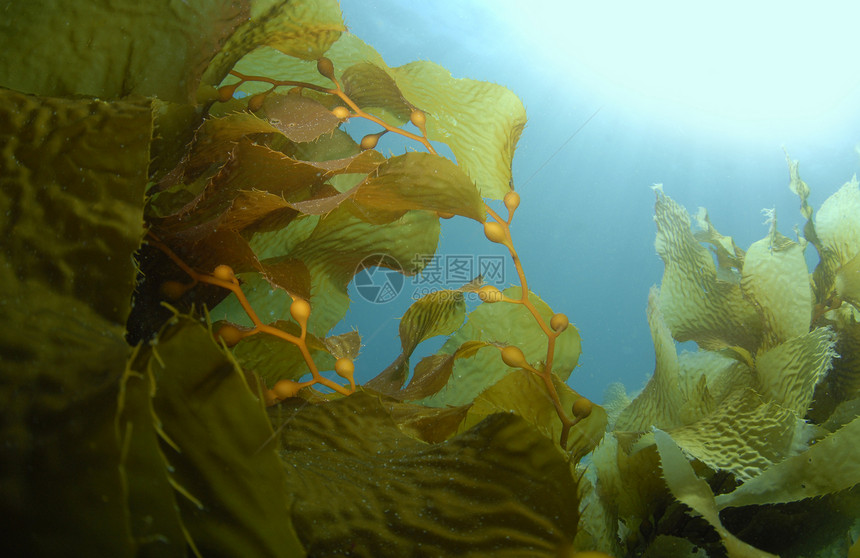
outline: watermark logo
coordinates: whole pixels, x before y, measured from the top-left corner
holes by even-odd
[[[434,287],[438,289],[455,289],[471,281],[477,276],[481,276],[484,284],[505,285],[505,257],[501,255],[469,255],[447,254],[417,254],[412,262],[415,266],[423,269],[421,273],[412,278],[412,284],[417,286]]]
[[[490,284],[504,289],[505,284],[506,258],[501,255],[422,254],[416,254],[410,263],[412,269],[422,269],[421,273],[411,276],[412,293],[411,298],[416,300],[433,292],[444,290],[460,290],[480,276],[480,284]],[[363,259],[356,270],[354,284],[359,296],[371,303],[382,304],[392,301],[403,291],[406,281],[405,275],[393,269],[403,269],[394,257],[382,253],[376,253]]]
[[[379,304],[383,304],[395,299],[402,291],[405,281],[404,274],[393,269],[401,269],[399,262],[390,255],[378,253],[365,257],[359,264],[354,279],[355,288],[360,296],[369,302]]]

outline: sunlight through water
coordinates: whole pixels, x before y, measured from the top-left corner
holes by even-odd
[[[673,111],[685,111],[705,117],[738,121],[761,126],[788,120],[825,118],[857,91],[860,74],[857,70],[855,23],[860,15],[860,3],[842,1],[821,3],[801,2],[702,2],[659,0],[654,2],[537,0],[527,5],[508,0],[484,0],[490,10],[546,62],[553,62],[552,66],[621,101],[671,106]]]

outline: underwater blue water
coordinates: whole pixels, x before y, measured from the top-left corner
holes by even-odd
[[[860,141],[860,90],[847,90],[841,100],[809,117],[762,120],[720,118],[674,103],[642,96],[635,88],[614,87],[578,67],[573,52],[569,68],[533,52],[520,35],[510,33],[503,18],[483,3],[442,0],[421,3],[391,0],[341,0],[344,18],[351,31],[375,47],[392,67],[423,58],[442,64],[456,76],[496,82],[509,88],[522,98],[530,118],[513,163],[514,182],[523,199],[513,224],[514,241],[523,261],[530,287],[556,311],[566,313],[582,335],[582,355],[569,383],[582,394],[600,402],[609,383],[621,380],[629,390],[640,389],[654,368],[654,354],[645,314],[648,290],[660,281],[663,266],[654,249],[653,184],[662,182],[665,192],[694,213],[699,206],[706,207],[715,226],[744,249],[767,233],[761,209],[775,208],[781,233],[794,238],[793,227],[802,224],[797,198],[788,190],[789,176],[783,149],[800,162],[801,176],[812,189],[811,202],[815,208],[860,169],[860,158],[854,148]],[[357,380],[364,381],[390,363],[400,352],[396,325],[419,285],[407,278],[399,296],[390,303],[366,303],[352,285],[353,305],[339,331],[359,328],[365,346],[357,363]],[[492,257],[504,254],[486,240],[479,224],[458,217],[444,223],[439,251],[441,256]],[[789,88],[804,75],[786,75],[784,87]],[[571,140],[570,135],[599,108],[593,119]],[[430,341],[414,362],[441,344]],[[512,265],[507,264],[507,283],[516,283]],[[637,49],[618,36],[622,48]],[[541,28],[527,31],[540,35]]]

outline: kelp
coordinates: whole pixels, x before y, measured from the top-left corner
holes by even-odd
[[[666,543],[656,535],[677,529],[678,514],[665,499],[649,462],[643,460],[656,442],[667,487],[674,497],[704,518],[717,534],[729,556],[769,555],[738,540],[731,530],[746,524],[745,536],[773,552],[799,552],[802,544],[787,534],[792,529],[789,510],[784,516],[777,506],[824,497],[815,516],[826,516],[830,525],[850,526],[844,514],[855,506],[845,492],[860,483],[847,440],[855,438],[856,392],[832,388],[851,384],[856,376],[856,345],[852,344],[855,307],[835,289],[838,275],[851,266],[860,242],[854,235],[858,214],[850,210],[859,187],[852,181],[826,201],[816,217],[808,201],[809,187],[800,180],[796,163],[790,163],[791,187],[800,197],[806,237],[794,242],[777,232],[775,215],[770,214],[768,235],[743,251],[728,237],[719,234],[702,209],[697,220],[704,230],[693,233],[687,213],[657,188],[657,248],[666,265],[662,286],[653,288],[647,309],[656,351],[655,373],[645,387],[620,413],[614,425],[614,443],[603,442],[593,453],[597,483],[603,489],[585,494],[585,502],[597,502],[627,528],[616,533],[626,547],[648,555]],[[815,544],[838,553],[847,550],[845,532],[822,532]],[[808,272],[803,251],[809,242],[823,256],[813,275]],[[673,342],[695,340],[700,351],[678,355]],[[685,534],[695,544],[712,549],[706,531]],[[603,548],[612,548],[611,536],[598,526],[591,530],[604,536]],[[661,516],[655,529],[641,527]],[[710,255],[699,242],[712,246]],[[785,529],[786,536],[773,535]]]
[[[177,5],[169,2],[154,2],[143,5],[96,0],[82,4],[70,1],[58,3],[42,1],[6,5],[0,31],[0,84],[18,91],[56,97],[83,95],[109,100],[134,95],[149,96],[176,103],[193,103],[204,70],[224,42],[250,14],[250,2],[234,2],[225,0],[184,2]],[[27,56],[26,71],[22,71],[21,56]]]
[[[575,549],[659,557],[660,553],[765,555],[747,546],[771,519],[776,537],[761,539],[770,552],[798,549],[784,533],[793,505],[833,527],[815,543],[836,553],[851,545],[850,510],[858,509],[856,459],[858,372],[858,184],[852,180],[814,212],[795,163],[790,162],[791,187],[801,199],[805,235],[793,241],[778,233],[775,218],[766,237],[743,251],[700,211],[695,233],[685,210],[657,189],[657,248],[667,270],[649,298],[648,317],[656,350],[655,375],[638,397],[616,396],[612,417],[567,385],[581,353],[579,331],[528,288],[509,228],[520,200],[511,182],[511,160],[526,117],[521,101],[503,86],[457,78],[429,61],[390,68],[370,46],[346,32],[336,2],[328,1],[263,2],[108,5],[12,6],[0,23],[0,222],[5,232],[0,279],[9,326],[0,336],[3,447],[0,451],[0,507],[10,520],[6,545],[20,553],[125,556],[250,555],[567,555]],[[442,217],[471,218],[510,253],[523,284],[501,291],[480,281],[420,298],[400,320],[402,356],[363,387],[354,385],[354,362],[362,346],[359,332],[330,336],[349,308],[348,283],[371,266],[406,275],[418,274],[436,249]],[[396,133],[420,150],[386,157],[377,146]],[[353,117],[375,122],[380,132],[353,139],[342,125]],[[410,359],[421,342],[446,335],[442,349],[414,364]],[[810,244],[822,259],[810,277],[803,253]],[[692,340],[700,346],[697,353],[676,354],[674,342]],[[483,198],[502,199],[508,215],[499,215]],[[438,141],[452,149],[455,162],[437,154]],[[467,313],[467,296],[482,302]],[[95,53],[83,68],[80,52]]]
[[[519,418],[500,414],[441,444],[428,444],[403,434],[376,395],[360,392],[327,405],[302,407],[307,404],[298,399],[295,411],[286,406],[274,411],[275,423],[284,422],[280,429],[281,451],[296,498],[292,506],[293,521],[310,555],[330,555],[347,552],[362,556],[387,556],[455,554],[468,555],[518,555],[553,556],[577,523],[576,483],[569,473],[568,465],[550,441]]]
[[[730,493],[717,496],[716,501],[718,507],[771,504],[788,502],[823,496],[850,488],[855,485],[860,477],[857,440],[860,433],[860,418],[856,418],[849,423],[817,442],[802,454],[790,457],[776,464]]]
[[[408,108],[415,107],[427,114],[426,130],[429,139],[447,144],[453,152],[458,164],[477,186],[483,197],[499,199],[511,188],[511,163],[516,144],[525,125],[525,111],[521,101],[507,89],[497,85],[473,80],[452,78],[447,70],[429,61],[414,62],[397,68],[388,67],[376,51],[353,35],[345,34],[325,54],[333,63],[336,77],[342,80],[348,92],[361,91],[356,101],[360,107],[395,126],[400,126],[410,118]],[[282,56],[273,49],[264,47],[256,50],[238,62],[234,69],[245,75],[291,75],[293,80],[324,86],[328,85],[327,80],[319,75],[313,66]],[[265,91],[265,87],[255,86],[247,90],[254,93]]]
[[[439,409],[413,403],[446,389],[457,361],[472,360],[481,349],[492,348],[495,367],[509,372],[498,352],[504,341],[520,341],[509,331],[491,341],[462,335],[456,346],[417,364],[409,384],[384,395],[361,391],[346,397],[292,391],[309,367],[350,378],[361,340],[358,334],[326,336],[348,308],[347,283],[370,261],[404,274],[416,274],[437,245],[440,214],[488,221],[482,196],[502,198],[511,188],[510,160],[526,118],[520,100],[501,86],[454,78],[430,62],[390,69],[369,46],[346,34],[335,2],[191,4],[177,12],[161,4],[125,10],[121,26],[93,27],[108,11],[96,2],[66,19],[74,33],[52,33],[53,21],[67,11],[18,6],[0,23],[0,87],[0,127],[5,214],[4,291],[14,302],[6,312],[20,327],[7,329],[2,338],[3,361],[20,367],[3,375],[3,505],[17,534],[6,543],[34,554],[129,555],[295,555],[332,549],[386,555],[431,552],[554,555],[569,547],[578,521],[578,488],[569,462],[588,452],[603,424],[601,410],[556,380],[542,386],[531,376],[529,396],[514,404],[520,417],[468,405]],[[568,377],[579,354],[579,333],[533,295],[509,292],[523,309],[539,309],[519,320],[536,332],[526,351],[557,358],[545,378]],[[439,292],[418,303],[401,321],[404,361],[421,341],[433,335],[457,336],[466,315],[464,297],[472,288]],[[428,149],[387,158],[373,148],[381,133],[357,142],[340,130],[344,98],[364,116],[417,127],[423,136],[401,131]],[[255,92],[256,76],[226,88],[266,49],[277,49],[278,75],[318,86]],[[82,73],[74,46],[89,30],[100,57]],[[210,315],[192,307],[220,287],[235,293]],[[175,305],[166,322],[131,327],[166,299]],[[546,389],[588,420],[558,424],[566,412],[548,398]],[[458,163],[437,155],[429,140],[448,142]],[[574,430],[567,452],[558,446],[559,428]],[[147,230],[147,246],[140,271],[133,261]],[[315,422],[329,414],[337,427],[325,433]],[[486,402],[504,396],[505,384],[485,393]],[[19,72],[23,51],[28,51],[32,72]],[[247,80],[249,99],[230,99]],[[385,450],[367,432],[384,432]],[[283,411],[298,403],[294,416],[282,423]],[[363,508],[360,499],[373,493],[376,503]],[[306,465],[326,460],[323,472]],[[334,513],[344,521],[323,524]],[[31,29],[25,41],[16,30]]]
[[[275,452],[276,445],[272,443],[273,432],[259,397],[259,386],[249,383],[241,369],[212,342],[211,335],[206,329],[186,318],[163,332],[144,373],[154,384],[152,391],[152,416],[157,421],[160,448],[171,483],[178,493],[176,497],[184,527],[195,548],[203,555],[223,554],[290,555],[302,552],[289,518],[291,498],[284,469]],[[135,435],[135,428],[129,428],[129,435]]]
[[[660,453],[661,467],[667,483],[674,496],[704,518],[716,530],[722,541],[729,558],[762,558],[775,556],[769,553],[756,549],[752,546],[738,539],[727,530],[723,526],[719,517],[713,495],[706,482],[697,477],[693,469],[671,437],[664,432],[657,430],[655,434],[656,443]]]
[[[467,344],[477,350],[472,358],[455,360],[452,376],[445,389],[423,402],[430,405],[460,405],[472,400],[480,393],[513,371],[499,357],[499,345],[510,339],[515,339],[528,362],[537,363],[545,357],[545,339],[541,332],[533,327],[533,319],[526,308],[519,305],[503,304],[483,304],[470,313],[465,324],[447,340],[439,352],[445,354],[452,354]],[[576,328],[570,327],[559,336],[556,342],[555,358],[552,372],[558,378],[566,380],[576,366],[580,352],[580,338]],[[551,309],[541,300],[535,297],[536,308],[548,322],[553,314]],[[511,287],[503,291],[504,296],[515,299],[522,295],[520,287]],[[486,345],[473,345],[476,341]]]

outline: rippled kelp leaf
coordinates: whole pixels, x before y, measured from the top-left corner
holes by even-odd
[[[432,62],[422,61],[390,69],[375,50],[353,35],[345,32],[325,54],[332,60],[338,77],[357,64],[362,64],[366,73],[370,71],[364,64],[370,63],[389,75],[402,95],[402,99],[388,86],[385,95],[375,95],[373,104],[387,104],[383,107],[368,107],[368,111],[395,126],[403,125],[406,106],[415,106],[427,114],[426,126],[429,139],[446,143],[454,153],[457,163],[476,185],[482,196],[499,199],[510,190],[512,158],[517,142],[526,122],[525,110],[519,98],[509,90],[499,85],[468,79],[454,79],[448,71]],[[237,63],[236,69],[244,74],[270,76],[307,82],[330,88],[331,82],[319,75],[314,64],[284,57],[272,49],[259,49]],[[261,87],[249,86],[247,91],[260,91]],[[235,78],[228,78],[227,83],[236,82]]]
[[[740,278],[738,270],[742,269],[745,256],[745,252],[736,245],[733,238],[720,234],[710,220],[706,208],[700,207],[694,219],[702,230],[694,231],[694,237],[700,242],[711,244],[713,252],[717,262],[717,280],[729,282],[737,282]]]
[[[752,353],[760,344],[761,329],[760,320],[752,305],[744,299],[738,283],[719,281],[712,255],[696,240],[690,230],[690,220],[686,211],[656,187],[657,202],[655,206],[655,218],[658,230],[655,246],[665,265],[665,269],[661,285],[659,304],[665,321],[677,341],[695,340],[701,348],[714,349],[730,346],[740,346]]]
[[[767,237],[752,244],[747,253],[743,264],[741,288],[744,294],[760,314],[763,327],[762,345],[758,350],[771,348],[794,337],[805,334],[809,331],[813,304],[808,272],[802,247],[779,233],[776,229],[776,218],[772,217],[771,229]]]
[[[299,142],[307,142],[315,140],[323,134],[332,131],[341,122],[324,105],[313,99],[297,94],[277,95],[273,94],[267,96],[263,104],[263,109],[267,120],[285,136],[292,141]]]
[[[623,556],[624,552],[621,548],[616,534],[618,530],[618,521],[617,514],[607,509],[606,502],[600,498],[596,484],[595,466],[591,460],[586,468],[583,463],[577,466],[577,472],[581,473],[578,478],[578,483],[580,499],[580,518],[573,546],[581,551],[588,550],[602,551],[611,556]]]
[[[0,257],[0,273],[4,318],[11,325],[0,330],[0,414],[0,506],[5,519],[6,547],[43,555],[132,555],[134,551],[130,522],[119,471],[121,449],[113,427],[119,380],[130,352],[123,338],[136,274],[132,257],[142,237],[142,211],[152,125],[150,101],[106,102],[30,96],[0,89],[0,227],[4,231]]]
[[[188,154],[188,160],[183,163],[183,172],[192,174],[192,178],[202,170],[216,163],[223,164],[240,139],[257,134],[277,134],[281,132],[267,121],[251,113],[243,112],[229,114],[219,118],[210,118],[204,121],[196,132],[195,139]],[[183,179],[188,180],[187,176]]]
[[[847,489],[860,483],[860,435],[860,417],[856,419],[816,443],[803,453],[788,458],[766,469],[755,478],[748,481],[730,493],[717,496],[716,501],[719,508],[782,503],[817,497]]]
[[[860,253],[860,184],[855,177],[852,181],[845,183],[840,189],[825,200],[815,217],[815,230],[820,241],[825,248],[835,253],[841,266]]]
[[[139,2],[132,0],[99,0],[82,3],[73,1],[35,1],[7,3],[0,25],[0,85],[31,93],[61,96],[80,94],[107,99],[114,99],[134,94],[158,97],[163,100],[184,103],[193,101],[201,75],[221,45],[240,23],[248,18],[248,3],[227,0],[175,2]]]
[[[365,384],[369,388],[388,394],[394,394],[402,387],[409,372],[409,359],[417,346],[423,341],[432,337],[450,334],[462,324],[466,314],[465,299],[463,293],[455,290],[441,290],[427,294],[416,301],[409,307],[400,320],[399,330],[402,352],[393,363],[376,377]]]
[[[791,453],[796,434],[795,430],[800,427],[800,421],[794,413],[772,402],[768,402],[753,391],[748,389],[738,391],[721,403],[713,413],[692,424],[673,429],[669,432],[675,441],[687,453],[715,470],[727,470],[741,480],[750,479],[772,464],[781,460]]]
[[[85,303],[112,324],[125,324],[136,274],[130,255],[136,250],[143,235],[143,200],[152,128],[152,119],[149,101],[107,103],[94,100],[68,100],[30,96],[0,89],[0,187],[0,219],[4,232],[2,256],[22,287],[27,284],[34,294],[38,284]],[[13,328],[19,332],[36,318],[31,317]],[[2,335],[17,334],[9,329]]]
[[[489,345],[479,349],[472,358],[456,360],[451,378],[446,388],[422,402],[429,405],[461,405],[472,401],[477,395],[513,370],[502,361],[498,346],[490,344],[508,344],[515,345],[522,350],[527,362],[537,364],[546,358],[547,339],[529,311],[521,304],[495,303],[481,305],[471,312],[465,324],[445,342],[439,353],[451,354],[471,340],[485,342]],[[556,341],[552,373],[566,381],[577,364],[580,353],[580,337],[575,327],[571,325],[557,337]],[[532,292],[529,297],[547,324],[554,312]],[[520,299],[521,287],[510,287],[504,291],[504,295],[513,299]]]
[[[843,300],[850,303],[860,311],[860,252],[850,260],[840,267],[835,280],[835,287],[837,295]]]
[[[642,431],[654,426],[662,428],[669,428],[680,425],[682,421],[681,412],[686,402],[680,388],[679,365],[674,342],[657,304],[659,290],[653,286],[649,294],[647,314],[656,355],[655,370],[642,392],[622,411],[615,424],[615,430]]]
[[[400,430],[406,434],[419,440],[430,443],[439,443],[445,441],[456,433],[468,410],[468,405],[456,407],[434,408],[380,398],[380,402],[388,411]]]
[[[814,273],[819,302],[828,303],[834,291],[849,302],[857,298],[857,265],[856,259],[860,253],[860,192],[860,184],[855,177],[852,181],[845,184],[824,202],[815,218],[814,228],[818,241],[817,246],[822,259]]]
[[[203,79],[206,84],[217,85],[238,60],[256,48],[266,45],[282,53],[305,60],[315,60],[323,54],[345,29],[337,0],[298,0],[287,2],[272,0],[258,0],[252,4],[250,16],[229,39],[207,69]],[[276,74],[271,77],[281,77]]]
[[[385,257],[374,261],[383,267],[409,275],[417,274],[426,262],[416,259],[415,254],[435,254],[440,228],[439,221],[435,214],[423,211],[410,211],[397,220],[385,225],[371,225],[354,216],[349,205],[345,204],[322,218],[310,237],[288,255],[306,262],[311,271],[312,281],[324,281],[324,283],[312,283],[312,294],[321,301],[334,302],[325,313],[316,311],[311,314],[310,323],[316,333],[323,335],[341,320],[348,306],[347,285],[354,275],[364,269],[360,266],[366,257],[384,253]],[[315,284],[319,284],[319,290],[315,290]]]
[[[157,383],[152,405],[163,434],[160,446],[170,466],[172,481],[182,489],[177,498],[184,523],[191,537],[203,555],[245,556],[250,555],[302,555],[302,549],[291,526],[289,507],[291,498],[283,469],[271,443],[272,429],[260,400],[250,389],[241,370],[218,348],[205,328],[189,319],[181,318],[179,324],[170,327],[161,334],[156,357],[149,361],[149,372]]]
[[[816,328],[815,330],[793,338],[765,352],[760,353],[756,359],[756,375],[757,391],[767,399],[776,403],[800,416],[804,416],[811,403],[815,386],[831,367],[831,361],[838,356],[834,350],[835,334],[828,328]]]
[[[375,396],[360,392],[346,398],[313,407],[299,401],[295,410],[281,408],[282,418],[272,417],[276,424],[282,420],[281,451],[289,482],[297,497],[292,507],[294,524],[310,555],[330,555],[348,552],[359,556],[468,555],[512,555],[551,556],[575,533],[577,518],[577,491],[569,467],[555,447],[520,418],[496,414],[465,433],[440,444],[426,444],[403,434]]]
[[[824,388],[835,401],[844,401],[857,397],[860,393],[860,313],[849,306],[844,306],[836,314],[835,319],[839,333],[835,349],[841,357],[832,361],[832,368],[825,380],[820,385],[819,389]],[[816,404],[820,393],[816,392]]]
[[[511,164],[517,143],[526,123],[525,110],[520,99],[511,91],[495,84],[466,79],[456,79],[443,67],[428,61],[417,61],[392,70],[398,84],[407,99],[428,114],[426,127],[429,139],[446,143],[452,150],[458,163],[474,182],[484,197],[500,199],[511,189]]]
[[[187,227],[186,221],[201,223],[218,218],[228,209],[241,191],[260,190],[281,196],[290,201],[299,201],[308,197],[314,187],[322,184],[325,178],[317,167],[304,162],[295,160],[283,154],[263,146],[254,144],[244,137],[233,149],[229,157],[217,174],[213,176],[200,196],[180,213],[179,217]]]
[[[684,424],[688,424],[712,412],[737,390],[756,387],[755,378],[748,363],[731,349],[721,351],[710,351],[682,352],[678,357],[682,390],[685,394],[686,401],[681,413],[681,419]]]
[[[426,153],[413,152],[390,158],[384,163],[358,187],[354,195],[356,202],[364,206],[390,210],[424,209],[461,215],[481,222],[485,221],[485,210],[479,193],[473,184],[457,165],[442,157]]]
[[[402,389],[389,395],[399,400],[412,401],[429,397],[437,393],[446,386],[452,372],[455,361],[461,358],[469,358],[475,355],[479,349],[489,345],[489,343],[478,341],[471,341],[465,343],[452,354],[437,354],[426,357],[417,364],[408,385]]]
[[[39,556],[133,556],[135,551],[119,470],[121,449],[113,427],[118,391],[118,383],[130,351],[122,336],[122,328],[110,323],[77,300],[48,290],[32,293],[32,298],[19,297],[23,291],[13,291],[15,305],[4,304],[5,317],[23,334],[16,344],[2,347],[3,373],[0,377],[0,484],[0,513],[4,518],[4,547]],[[3,273],[4,290],[15,279]]]
[[[613,539],[604,543],[602,550],[609,550],[617,546],[619,540],[626,546],[640,537],[639,533],[643,530],[651,529],[647,526],[654,509],[663,509],[669,504],[671,497],[663,481],[657,473],[659,469],[659,455],[654,445],[629,454],[624,450],[615,434],[609,432],[601,441],[591,455],[592,466],[598,488],[584,504],[588,505],[598,497],[607,517],[607,523],[616,530],[608,535]],[[600,525],[591,532],[600,534],[604,527]],[[624,552],[616,551],[612,555],[623,556]]]
[[[380,67],[372,63],[360,63],[347,67],[341,76],[341,85],[348,96],[362,109],[374,112],[381,110],[389,112],[402,123],[408,121],[414,107],[405,99],[390,75]]]
[[[543,380],[531,372],[519,370],[504,377],[479,395],[471,406],[460,430],[467,430],[488,416],[497,413],[513,413],[523,418],[549,439],[558,443],[562,432],[562,425]],[[566,451],[577,458],[589,453],[600,441],[606,429],[607,419],[606,413],[602,407],[594,405],[590,415],[576,424],[570,431]],[[569,412],[574,402],[582,397],[554,375],[553,382],[563,409]]]
[[[664,477],[673,495],[680,501],[691,508],[697,514],[702,516],[717,531],[730,558],[766,558],[775,556],[755,548],[739,539],[725,528],[720,520],[713,493],[705,481],[697,477],[691,466],[671,437],[667,433],[657,430],[655,436],[660,455],[661,466]]]
[[[381,256],[371,261],[398,272],[413,274],[419,271],[424,261],[415,259],[415,254],[430,254],[435,252],[439,230],[439,220],[435,214],[423,211],[410,211],[399,219],[385,225],[372,225],[355,216],[348,201],[322,218],[304,219],[281,232],[262,236],[258,244],[255,239],[251,244],[257,254],[265,258],[288,257],[303,262],[309,271],[312,312],[309,321],[309,330],[321,338],[344,317],[349,305],[347,286],[354,274],[362,271],[362,261],[375,254]],[[290,297],[284,290],[272,290],[264,280],[249,278],[243,288],[252,306],[266,323],[278,320],[291,320],[289,309]],[[248,325],[244,311],[234,297],[229,297],[212,312],[213,318]]]
[[[115,420],[113,424],[118,445],[122,448],[118,470],[123,488],[124,503],[128,507],[127,518],[132,537],[137,545],[137,556],[187,556],[188,546],[194,544],[183,525],[177,499],[184,497],[175,491],[169,475],[169,465],[159,447],[159,435],[160,425],[153,420],[152,395],[155,390],[152,376],[146,373],[145,366],[152,353],[145,349],[136,352],[120,381]]]

